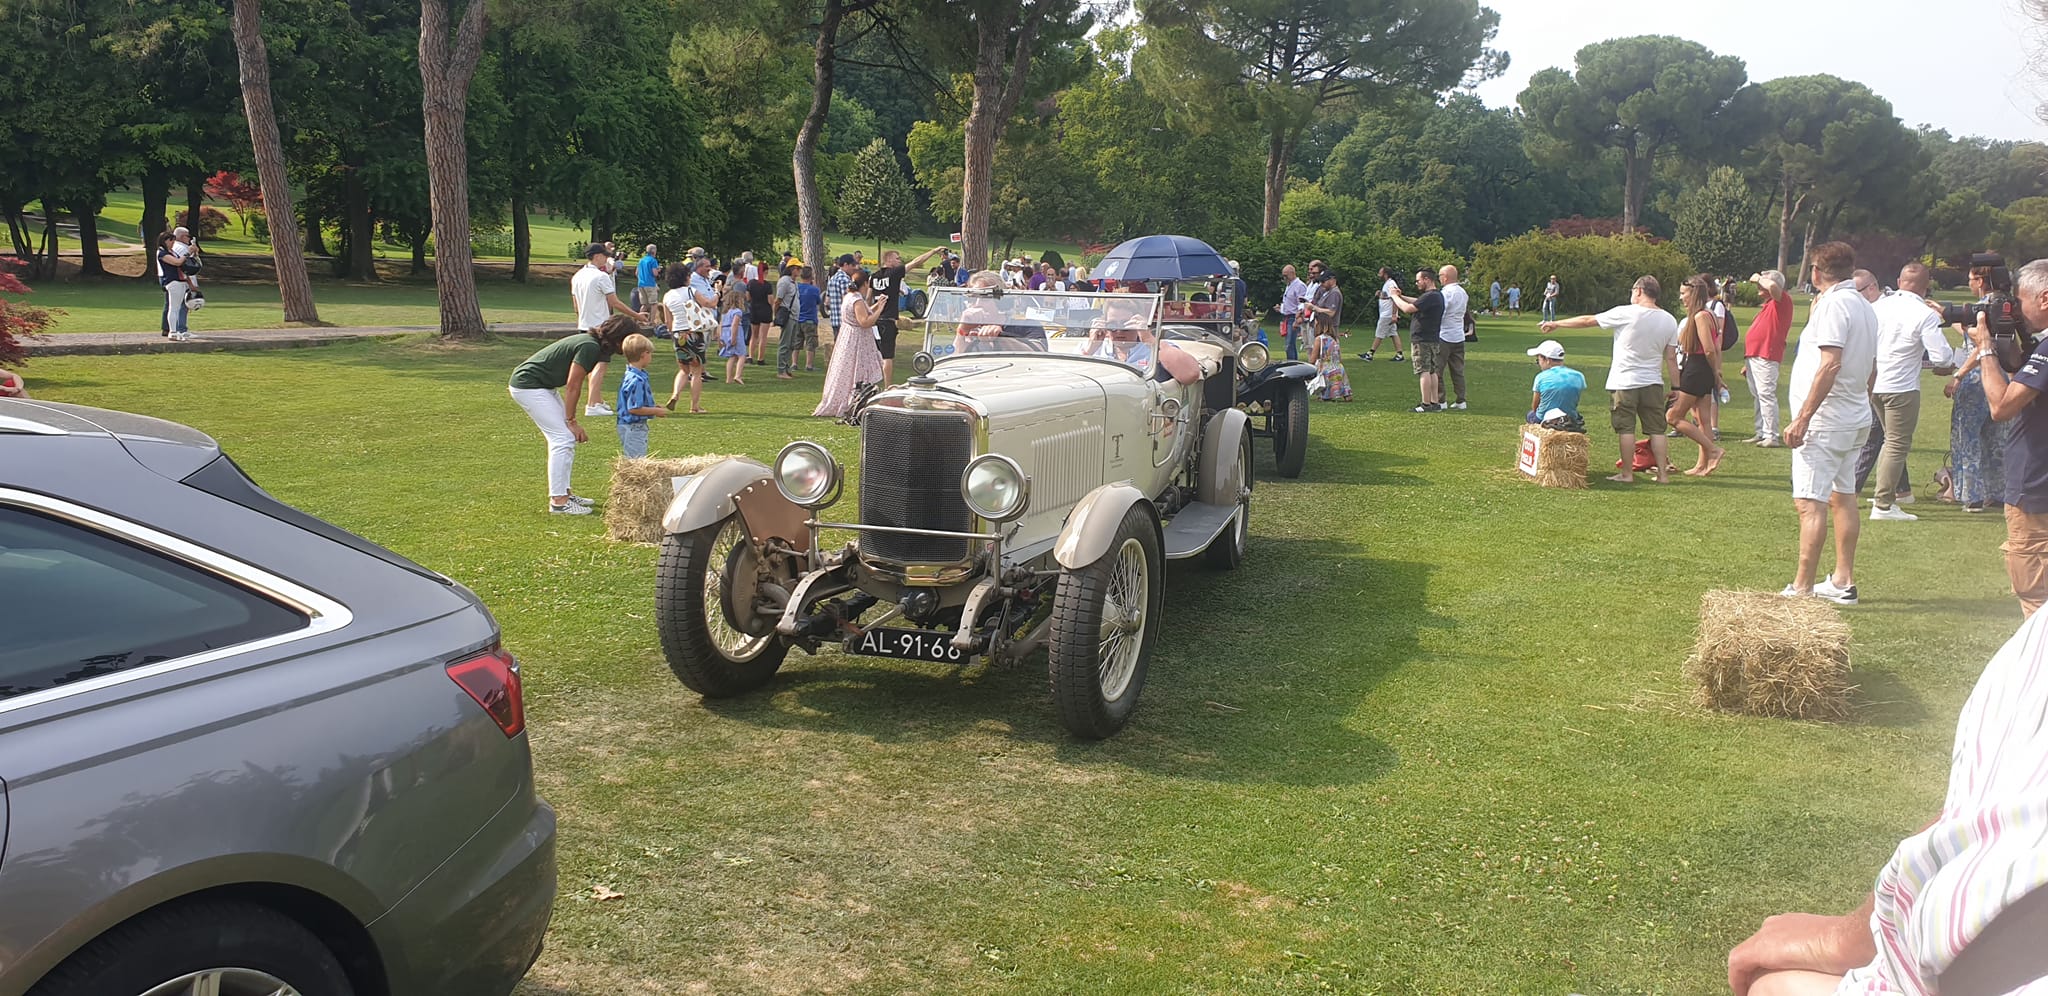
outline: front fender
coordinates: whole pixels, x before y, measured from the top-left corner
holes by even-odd
[[[1068,515],[1054,548],[1054,558],[1064,568],[1077,569],[1096,562],[1108,553],[1124,515],[1134,505],[1144,504],[1157,522],[1148,497],[1128,481],[1101,485],[1086,495]]]
[[[718,523],[737,511],[734,496],[750,485],[764,481],[772,482],[771,472],[767,466],[749,458],[735,457],[717,463],[689,480],[672,499],[663,517],[663,533],[670,535],[695,531]]]
[[[1237,489],[1241,480],[1233,472],[1250,425],[1250,417],[1236,408],[1216,412],[1208,421],[1203,432],[1198,495],[1201,502],[1216,505],[1234,505],[1240,497]]]
[[[1238,393],[1240,402],[1262,400],[1264,395],[1276,391],[1284,384],[1292,382],[1306,383],[1316,376],[1316,368],[1309,363],[1289,360],[1275,363],[1256,373],[1247,375]]]

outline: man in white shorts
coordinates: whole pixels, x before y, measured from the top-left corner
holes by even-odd
[[[1359,358],[1367,362],[1372,362],[1380,342],[1391,337],[1394,341],[1396,351],[1393,361],[1404,362],[1403,348],[1397,324],[1397,318],[1393,297],[1400,293],[1400,287],[1390,268],[1382,267],[1378,273],[1382,283],[1377,294],[1378,317],[1373,344],[1368,351],[1358,354]]]
[[[1852,570],[1859,528],[1855,475],[1856,457],[1868,438],[1871,424],[1869,389],[1875,370],[1879,321],[1872,306],[1853,286],[1854,252],[1846,243],[1832,242],[1815,248],[1811,255],[1811,278],[1817,291],[1806,327],[1801,331],[1791,378],[1791,405],[1794,415],[1785,430],[1785,443],[1792,448],[1792,495],[1801,521],[1796,579],[1780,593],[1786,597],[1817,596],[1848,606],[1859,603]],[[1834,572],[1818,582],[1815,577],[1832,510],[1837,554]]]

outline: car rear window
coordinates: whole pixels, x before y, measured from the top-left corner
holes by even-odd
[[[181,483],[295,526],[424,577],[446,584],[453,584],[452,580],[357,535],[281,502],[258,485],[227,456],[223,455],[184,479]]]
[[[298,630],[310,622],[305,614],[188,564],[101,532],[24,509],[0,506],[0,618],[0,699]]]

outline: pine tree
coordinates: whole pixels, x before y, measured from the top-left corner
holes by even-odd
[[[1679,198],[1674,245],[1690,258],[1696,270],[1721,275],[1745,275],[1770,262],[1774,248],[1767,206],[1735,169],[1723,167],[1712,172],[1705,184]]]
[[[917,206],[910,184],[902,172],[893,152],[883,139],[877,138],[858,153],[852,169],[842,186],[838,202],[839,229],[846,234],[875,238],[879,258],[882,240],[897,240],[907,235],[916,222]]]

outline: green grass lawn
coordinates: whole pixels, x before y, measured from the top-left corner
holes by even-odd
[[[1535,321],[1484,319],[1470,367],[1472,412],[1411,416],[1415,383],[1403,365],[1351,363],[1356,403],[1316,406],[1306,476],[1277,481],[1262,442],[1250,560],[1231,575],[1173,568],[1149,684],[1134,724],[1106,744],[1075,743],[1058,730],[1041,665],[994,672],[796,653],[770,689],[738,700],[702,703],[666,673],[652,622],[653,549],[607,543],[599,521],[545,516],[542,441],[502,387],[531,344],[367,343],[282,353],[38,359],[25,372],[39,397],[162,414],[212,432],[266,489],[468,583],[492,606],[524,668],[539,781],[561,814],[560,897],[545,954],[521,992],[531,996],[685,992],[1356,993],[1700,994],[1721,991],[1725,951],[1771,912],[1851,908],[1897,843],[1938,811],[1956,712],[1983,663],[2019,620],[2000,568],[2000,520],[1930,503],[1949,409],[1932,390],[1915,460],[1923,522],[1868,525],[1857,574],[1867,604],[1851,610],[1859,691],[1853,721],[1824,724],[1730,718],[1694,709],[1680,675],[1704,589],[1778,590],[1792,575],[1795,532],[1785,453],[1736,446],[1716,478],[1575,492],[1540,490],[1512,471]],[[814,437],[855,460],[854,430],[808,417],[818,378],[709,389],[710,414],[655,423],[656,453],[741,452],[766,460],[793,437]],[[602,496],[617,439],[597,422],[576,467],[577,491]],[[1606,340],[1597,330],[1562,337],[1595,386],[1605,374]],[[1750,429],[1741,398],[1723,423],[1730,440]],[[1595,456],[1612,462],[1613,436],[1594,432]]]
[[[62,310],[50,330],[53,334],[88,332],[154,332],[159,330],[164,296],[151,284],[129,279],[48,283],[37,285],[27,301],[42,307]],[[315,302],[322,322],[343,326],[385,325],[438,326],[438,297],[431,278],[394,280],[369,285],[324,279],[314,281]],[[498,276],[478,281],[483,315],[487,322],[573,322],[567,280],[536,277],[525,286]],[[269,328],[282,326],[281,298],[275,284],[219,281],[204,282],[208,305],[190,317],[191,330]]]

